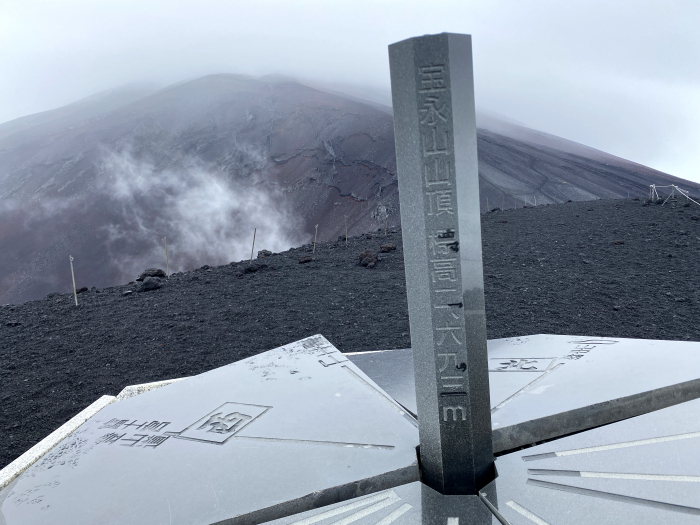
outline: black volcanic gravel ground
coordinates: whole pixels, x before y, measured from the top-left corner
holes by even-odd
[[[318,244],[312,263],[299,264],[299,259],[312,251],[309,245],[256,261],[269,265],[258,272],[236,276],[248,263],[201,269],[174,275],[161,289],[123,296],[123,291],[139,289],[132,284],[79,294],[80,307],[74,307],[72,294],[52,294],[41,300],[0,308],[0,467],[5,465],[103,394],[115,395],[127,385],[197,374],[316,333],[321,333],[344,352],[410,347],[401,238],[399,231],[350,238],[347,248],[344,242]],[[542,333],[700,341],[700,207],[677,201],[662,206],[635,201],[596,201],[492,212],[482,216],[488,337],[495,338]],[[386,242],[396,243],[398,250],[383,254],[375,269],[358,266],[358,254],[365,248],[376,250]]]

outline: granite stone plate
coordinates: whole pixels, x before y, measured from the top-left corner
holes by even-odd
[[[499,453],[617,421],[700,397],[700,343],[690,342],[601,338],[558,335],[535,335],[524,337],[490,340],[488,345],[492,427],[494,431],[494,451]],[[349,358],[408,410],[415,413],[416,409],[413,375],[413,361],[410,349],[350,354]]]
[[[360,525],[416,525],[420,524],[463,525],[509,524],[514,525],[643,525],[700,523],[700,400],[695,400],[496,458],[499,477],[484,489],[480,496],[441,496],[418,482],[274,521],[268,525],[337,525],[353,523]]]
[[[18,478],[5,498],[1,510],[8,525],[69,524],[176,524],[257,523],[418,480],[415,447],[418,441],[416,420],[321,336],[316,336],[114,403],[101,410]]]
[[[627,525],[700,523],[700,400],[695,400],[567,437],[499,457],[496,462],[499,473],[496,483],[499,511],[512,524],[613,524]]]

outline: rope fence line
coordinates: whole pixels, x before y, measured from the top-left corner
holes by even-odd
[[[691,198],[688,191],[682,189],[674,184],[659,186],[651,183],[649,198],[655,201],[661,199],[657,189],[662,188],[672,188],[671,192],[662,204],[662,206],[673,196],[676,191],[690,201],[700,206],[700,203]]]

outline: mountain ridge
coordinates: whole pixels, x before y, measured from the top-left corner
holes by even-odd
[[[66,110],[35,117],[31,126],[0,124],[0,254],[0,303],[26,301],[60,289],[72,289],[65,259],[72,254],[79,279],[101,287],[131,278],[144,267],[158,264],[164,256],[162,238],[167,239],[174,271],[196,268],[203,261],[220,264],[241,258],[250,248],[254,229],[257,244],[276,251],[313,239],[333,240],[347,231],[351,235],[400,224],[392,115],[385,108],[282,79],[266,80],[223,74],[188,80],[141,96],[112,94],[111,104],[99,109],[90,97]],[[529,141],[478,128],[481,210],[604,198],[646,197],[649,184],[679,183],[675,177],[620,161],[551,136],[501,123],[501,130]],[[684,181],[683,187],[700,194],[700,185]],[[13,126],[21,131],[8,134]]]

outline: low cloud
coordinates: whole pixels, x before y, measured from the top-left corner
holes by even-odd
[[[308,241],[300,232],[295,219],[284,204],[282,196],[259,175],[254,178],[249,176],[242,182],[233,174],[193,158],[178,163],[178,167],[160,168],[149,162],[137,159],[129,152],[111,153],[106,156],[99,190],[120,207],[120,221],[106,226],[112,260],[116,262],[126,277],[131,278],[149,266],[165,267],[165,255],[162,239],[167,237],[170,272],[188,270],[206,264],[215,265],[246,259],[250,254],[253,232],[256,227],[255,252],[262,249],[281,251]]]

